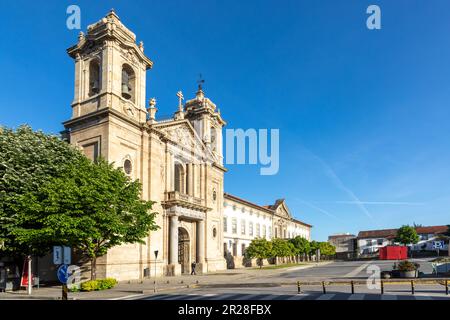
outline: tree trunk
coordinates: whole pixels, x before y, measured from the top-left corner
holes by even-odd
[[[97,258],[95,255],[91,260],[91,280],[96,280],[96,262]]]

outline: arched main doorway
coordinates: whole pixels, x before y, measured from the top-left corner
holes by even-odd
[[[181,273],[189,273],[190,267],[190,249],[189,251],[190,245],[190,241],[188,232],[184,228],[180,227],[178,229],[178,262],[181,266]]]

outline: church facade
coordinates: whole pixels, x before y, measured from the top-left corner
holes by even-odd
[[[206,97],[200,84],[192,99],[185,101],[182,93],[178,92],[178,107],[170,119],[158,119],[155,98],[146,103],[146,72],[153,67],[153,62],[145,55],[143,42],[137,44],[135,34],[124,26],[115,12],[111,11],[98,22],[89,26],[86,34],[80,33],[77,44],[66,50],[75,63],[75,88],[71,119],[64,123],[66,137],[70,143],[82,149],[87,156],[93,160],[100,156],[120,167],[132,179],[139,179],[142,184],[142,199],[156,201],[152,211],[157,211],[156,224],[161,228],[150,233],[143,244],[128,244],[113,248],[97,262],[97,277],[113,277],[119,280],[140,279],[149,276],[175,275],[189,272],[191,261],[196,261],[198,272],[212,272],[228,268],[223,247],[227,243],[224,204],[233,201],[224,193],[224,176],[227,170],[223,166],[222,143],[222,129],[226,124],[215,104]],[[276,230],[274,216],[278,217],[276,208],[268,208],[263,214],[272,215],[269,232]],[[289,214],[283,218],[295,227],[295,220]],[[299,226],[308,229],[304,236],[309,238],[309,225],[298,222]],[[288,237],[280,229],[280,237]]]

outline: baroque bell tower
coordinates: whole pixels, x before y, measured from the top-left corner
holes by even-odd
[[[87,34],[80,32],[78,43],[67,50],[68,54],[75,60],[75,86],[74,99],[72,105],[72,119],[78,118],[98,110],[105,108],[113,109],[142,123],[146,121],[145,97],[146,81],[146,70],[152,68],[153,62],[145,56],[143,41],[136,45],[136,35],[124,26],[115,12],[111,10],[106,16],[96,23],[88,26]]]

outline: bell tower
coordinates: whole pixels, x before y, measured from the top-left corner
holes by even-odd
[[[141,123],[146,121],[145,95],[146,83],[146,70],[152,68],[153,62],[145,55],[143,41],[136,45],[136,35],[124,26],[115,12],[111,10],[104,18],[88,27],[87,34],[80,32],[78,39],[78,43],[67,50],[68,54],[75,60],[75,86],[74,99],[72,103],[72,119],[81,117],[104,108],[113,109]]]
[[[220,111],[214,103],[210,99],[206,97],[201,84],[203,81],[199,83],[195,98],[186,102],[185,107],[186,111],[185,116],[191,123],[199,136],[211,151],[217,164],[221,166],[223,165],[223,153],[222,148],[223,144],[222,129],[227,123],[221,117]]]

